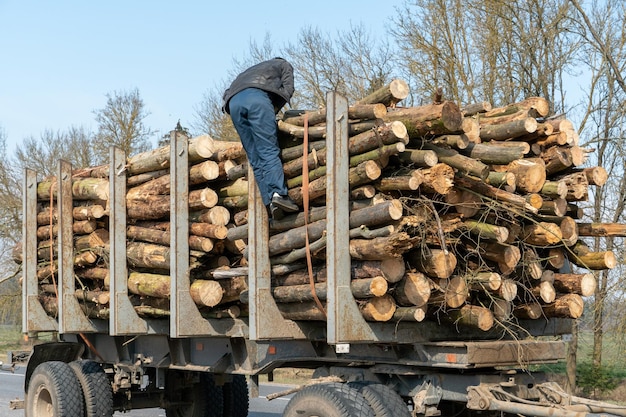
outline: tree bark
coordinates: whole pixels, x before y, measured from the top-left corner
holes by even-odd
[[[396,104],[407,97],[409,93],[409,89],[408,85],[404,80],[398,79],[394,79],[388,84],[371,93],[371,94],[357,101],[357,104],[366,104],[381,103],[388,107],[395,107]]]
[[[429,135],[441,135],[451,133],[455,133],[461,130],[462,122],[462,115],[460,110],[457,105],[449,101],[447,101],[442,104],[434,104],[416,107],[397,109],[388,112],[383,120],[388,121],[401,121],[406,126],[409,137],[417,139]]]
[[[549,317],[578,318],[582,316],[584,308],[584,302],[581,296],[577,294],[566,294],[556,298],[554,303],[544,306],[543,307],[544,314]]]
[[[556,290],[562,293],[572,293],[587,297],[595,294],[597,282],[593,274],[589,273],[581,274],[566,274],[554,273],[554,286]]]

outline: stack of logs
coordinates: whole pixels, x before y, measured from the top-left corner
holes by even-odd
[[[395,105],[408,95],[406,83],[398,79],[349,107],[350,254],[352,259],[352,293],[367,321],[416,321],[431,320],[489,330],[496,324],[506,326],[520,319],[582,316],[584,296],[591,296],[597,287],[593,271],[613,268],[617,262],[612,252],[594,252],[579,238],[587,236],[626,235],[625,226],[583,224],[580,203],[588,200],[589,186],[602,186],[608,177],[603,167],[582,168],[588,151],[579,147],[576,129],[568,119],[551,118],[547,100],[535,97],[497,109],[485,102],[461,108],[449,101],[401,109]],[[189,139],[189,180],[191,296],[205,317],[235,317],[246,314],[248,300],[246,266],[248,170],[242,145],[201,136]],[[285,318],[296,320],[325,320],[322,307],[326,296],[325,248],[326,244],[325,196],[326,178],[325,108],[317,111],[287,112],[278,123],[285,176],[292,199],[301,205],[306,197],[312,205],[307,217],[301,212],[271,223],[269,244],[274,298]],[[128,158],[127,225],[128,290],[138,313],[146,318],[169,316],[169,146]],[[76,170],[73,181],[76,294],[90,318],[108,317],[108,166]],[[51,316],[56,314],[55,275],[56,217],[54,202],[55,179],[51,178],[38,183],[39,278],[42,303]],[[314,267],[310,275],[305,260],[307,234]],[[305,153],[302,143],[306,131],[310,145]],[[566,267],[571,263],[581,268],[579,274]]]

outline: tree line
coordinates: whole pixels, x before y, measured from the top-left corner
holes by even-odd
[[[593,150],[588,164],[602,166],[609,172],[609,180],[603,188],[595,189],[584,207],[589,222],[625,222],[626,182],[624,171],[626,164],[626,83],[623,76],[626,72],[626,4],[620,0],[591,1],[571,0],[406,0],[387,20],[384,33],[373,33],[361,24],[350,24],[333,34],[325,33],[314,27],[304,27],[291,39],[278,43],[268,33],[263,41],[253,41],[244,56],[235,60],[223,80],[215,80],[196,107],[193,120],[185,121],[192,135],[206,133],[222,140],[238,140],[228,116],[221,112],[221,94],[238,72],[254,63],[280,55],[294,64],[296,87],[292,108],[315,109],[323,106],[327,90],[336,90],[353,102],[395,78],[402,78],[412,87],[406,105],[416,105],[432,102],[434,92],[441,91],[444,98],[462,105],[486,101],[497,107],[535,95],[549,99],[555,114],[564,114],[577,124],[582,146]],[[71,127],[62,132],[45,131],[37,138],[25,138],[22,147],[11,155],[6,152],[6,137],[0,128],[0,228],[1,262],[7,266],[4,271],[17,270],[11,259],[11,251],[21,234],[21,175],[24,167],[34,168],[43,175],[52,175],[58,158],[68,159],[74,166],[90,166],[107,162],[110,144],[118,146],[131,155],[148,149],[155,133],[143,122],[149,113],[138,90],[107,93],[105,107],[94,111],[97,130],[91,133],[80,127]],[[593,366],[602,367],[602,349],[606,332],[626,341],[624,238],[600,238],[590,243],[594,250],[613,250],[622,261],[617,268],[599,274],[597,294],[586,302],[593,304],[591,316],[579,325],[594,332]],[[0,318],[5,322],[17,319],[20,313],[16,271],[14,279],[7,274],[1,286]]]

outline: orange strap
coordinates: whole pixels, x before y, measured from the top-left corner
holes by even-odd
[[[304,115],[304,133],[303,152],[302,175],[302,190],[304,214],[305,236],[305,245],[307,265],[311,292],[318,309],[326,316],[326,312],[324,307],[316,293],[314,276],[313,273],[308,230],[309,202],[309,183],[308,160],[308,116],[306,112]]]

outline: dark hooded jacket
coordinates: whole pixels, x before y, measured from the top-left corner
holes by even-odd
[[[263,90],[269,93],[271,99],[277,111],[289,102],[294,92],[294,85],[293,68],[291,64],[282,58],[274,58],[255,65],[249,68],[237,76],[230,86],[224,93],[222,110],[230,114],[229,105],[230,99],[236,94],[247,88],[255,88]]]

